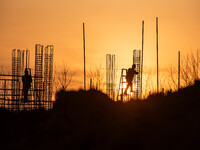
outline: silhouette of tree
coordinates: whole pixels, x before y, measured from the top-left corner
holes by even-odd
[[[156,89],[154,85],[155,82],[154,81],[153,75],[154,76],[151,68],[144,68],[143,75],[143,84],[142,88],[143,86],[142,92],[143,90],[142,94],[143,92],[143,98],[147,97],[149,94],[156,91]]]
[[[160,73],[159,76],[159,89],[160,87],[159,92],[162,92],[164,95],[164,90],[165,92],[167,88],[166,84],[167,86],[166,82],[168,77],[167,78],[166,69],[165,66]]]
[[[87,77],[90,79],[92,79],[92,88],[94,88],[98,90],[103,90],[104,85],[105,85],[103,81],[104,81],[104,73],[102,71],[101,66],[100,64],[98,68],[97,65],[94,70],[90,70],[87,74]]]
[[[69,66],[64,63],[63,64],[62,66],[57,66],[59,67],[55,66],[54,69],[54,81],[55,91],[57,91],[61,89],[63,90],[67,90],[67,89],[71,83],[75,74],[75,73],[71,71]]]
[[[168,84],[170,88],[171,89],[178,88],[178,83],[177,78],[178,80],[177,69],[172,65],[171,64],[168,68],[168,73],[169,77],[168,80]]]
[[[198,64],[197,59],[198,61],[198,54],[197,57],[195,56],[194,52],[191,52],[191,53],[181,57],[180,74],[181,87],[185,87],[194,84],[195,80],[199,79],[198,78]],[[178,69],[175,68],[174,65],[170,65],[168,69],[169,79],[169,84],[171,88],[177,89],[178,87]]]
[[[150,94],[157,93],[156,80],[156,76],[157,78],[155,70],[151,69],[153,68],[146,67],[145,69],[144,67],[143,76],[143,83],[142,90],[143,98],[149,97],[147,96]],[[166,86],[167,78],[166,69],[164,68],[160,71],[159,76],[159,92],[163,92],[163,88],[166,92],[167,88]]]

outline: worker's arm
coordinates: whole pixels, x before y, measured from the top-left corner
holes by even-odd
[[[134,74],[139,74],[139,72],[136,72],[134,69]]]

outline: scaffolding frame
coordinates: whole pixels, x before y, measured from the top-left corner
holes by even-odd
[[[28,110],[32,109],[32,104],[30,103],[25,103],[23,100],[23,86],[22,79],[24,71],[25,54],[25,50],[19,50],[13,49],[12,52],[12,75],[8,75],[2,74],[0,76],[1,77],[0,82],[0,99],[1,107],[5,108],[6,109],[14,111],[19,110]],[[30,51],[28,50],[26,50],[26,66],[29,66],[28,62],[30,57]],[[31,86],[31,88],[28,92],[28,99],[32,100],[33,99],[32,97],[33,89]]]
[[[53,105],[52,96],[52,91],[53,69],[53,52],[54,48],[53,45],[47,45],[45,49],[44,71],[44,77],[43,74],[43,45],[36,44],[35,49],[35,72],[34,76],[31,76],[31,69],[29,68],[30,60],[30,51],[28,50],[24,51],[26,50],[13,49],[12,52],[12,75],[0,74],[0,107],[11,111],[18,111],[25,110],[42,109],[40,108],[47,109],[52,109]],[[28,90],[27,97],[27,101],[25,101],[24,97],[22,77],[25,75],[25,69],[28,69],[31,77],[33,80],[30,89]]]

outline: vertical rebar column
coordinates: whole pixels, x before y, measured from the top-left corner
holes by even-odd
[[[133,65],[134,63],[136,67],[135,69],[137,73],[138,71],[138,74],[134,76],[133,83],[134,88],[135,86],[134,90],[135,88],[134,94],[135,92],[134,96],[136,99],[141,98],[141,51],[139,50],[134,50],[133,53]]]
[[[14,49],[12,52],[12,83],[11,90],[12,88],[11,105],[11,109],[14,110],[19,110],[19,107],[20,103],[19,105],[20,95],[20,80],[19,76],[21,75],[21,52],[18,48],[18,50]],[[8,105],[8,109],[10,109],[9,107]],[[8,104],[9,106],[9,101]]]
[[[44,62],[44,101],[47,101],[48,99],[48,94],[49,88],[48,90],[49,86],[48,87],[49,83],[49,56],[48,47],[45,47]]]
[[[108,54],[106,56],[106,92],[109,97],[110,97],[110,82],[111,78],[110,80],[111,65],[111,56],[112,55]]]
[[[157,45],[156,43],[157,51],[157,94],[159,91],[159,70],[158,57],[158,17],[156,17],[156,37],[157,41],[156,39],[157,43],[156,41]]]
[[[115,55],[107,54],[106,57],[106,92],[109,97],[114,100],[115,98]]]
[[[20,78],[18,78],[20,71],[19,56],[20,50],[18,50],[14,49],[12,52],[12,90],[11,103],[10,101],[11,108],[7,108],[9,109],[16,110],[18,106],[17,106],[19,99],[18,100],[19,92],[19,83],[18,79]]]
[[[178,51],[178,91],[180,88],[180,51]]]
[[[25,72],[25,50],[21,50],[21,75],[24,76],[25,75],[24,70]],[[24,99],[24,94],[22,89],[20,92],[20,94]],[[25,104],[24,102],[23,105],[21,104],[22,109],[21,107],[21,109],[25,110]],[[22,84],[20,84],[21,87],[19,88],[23,89],[23,81]]]
[[[21,50],[21,75],[24,76],[25,75],[24,70],[25,72],[25,50]],[[21,90],[20,93],[21,97],[25,98],[24,97],[24,95],[23,90]],[[24,103],[22,104],[21,105],[21,109],[25,110],[25,103]],[[24,89],[23,88],[23,81],[22,84],[19,85],[21,86],[20,89]],[[21,81],[22,81],[22,80],[21,79]]]
[[[17,53],[17,82],[16,95],[17,93],[16,98],[16,108],[18,111],[20,107],[20,103],[19,102],[21,97],[19,96],[21,95],[20,90],[20,84],[21,80],[20,79],[22,78],[18,78],[21,76],[21,52],[18,48]]]
[[[144,19],[142,22],[142,52],[141,65],[141,97],[142,95],[142,84],[143,70],[143,55],[144,41]]]
[[[24,75],[24,70],[25,66],[24,64],[25,60],[24,62],[25,55],[23,54],[25,54],[25,50],[22,50],[21,53],[21,75]]]
[[[35,49],[35,71],[34,88],[35,91],[34,98],[36,106],[37,109],[38,107],[38,105],[40,109],[41,107],[43,95],[43,90],[42,92],[43,88],[43,46],[38,44],[36,44]]]
[[[21,71],[20,72],[22,73],[20,73],[22,77],[25,73],[24,72],[25,68],[25,64],[24,66],[25,62],[25,50],[21,50]],[[20,109],[24,109],[25,108],[25,104],[21,105],[23,104],[20,104]],[[21,79],[20,89],[23,89],[23,85],[22,78]],[[25,95],[23,95],[23,90],[20,90],[20,94],[21,98]]]
[[[12,91],[11,96],[12,94],[11,99],[11,101],[8,101],[8,109],[15,109],[13,108],[16,97],[15,95],[16,95],[15,91],[16,93],[16,76],[17,72],[16,74],[17,70],[17,69],[16,65],[17,67],[16,61],[17,57],[16,59],[16,49],[13,49],[12,54],[12,86],[11,87]]]
[[[52,98],[52,92],[53,88],[52,88],[53,72],[53,53],[54,49],[53,45],[49,45],[45,47],[45,51],[44,66],[44,95],[45,107],[49,109],[51,108]]]
[[[112,86],[111,84],[112,88],[112,99],[115,100],[115,55],[112,55],[112,60],[111,58],[112,64],[112,70],[111,74],[112,80]]]
[[[29,68],[30,62],[30,52],[27,48],[26,53],[26,68]]]
[[[52,104],[52,100],[53,86],[53,59],[54,47],[52,44],[50,47],[50,56],[49,71],[49,82],[50,80],[49,87],[50,87],[49,90],[50,88],[48,98],[50,105],[49,107],[52,108],[53,107]]]
[[[34,94],[32,90],[31,89],[34,87],[32,85],[34,84],[32,84],[30,89],[28,92],[28,97],[26,98],[30,101],[27,103],[26,104],[26,108],[27,106],[26,110],[27,109],[31,110],[32,109],[33,97]],[[30,65],[29,67],[30,63],[30,51],[28,49],[24,52],[26,52],[25,63],[25,68],[30,69]],[[31,69],[30,72],[31,74]],[[25,106],[24,108],[25,110]]]

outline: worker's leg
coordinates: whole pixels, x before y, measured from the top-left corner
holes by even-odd
[[[131,88],[131,92],[133,92],[133,83],[131,82],[130,84]]]
[[[124,93],[125,94],[127,94],[127,91],[130,85],[129,84],[128,82]]]
[[[26,89],[24,92],[24,101],[27,102],[27,97],[28,91]]]

